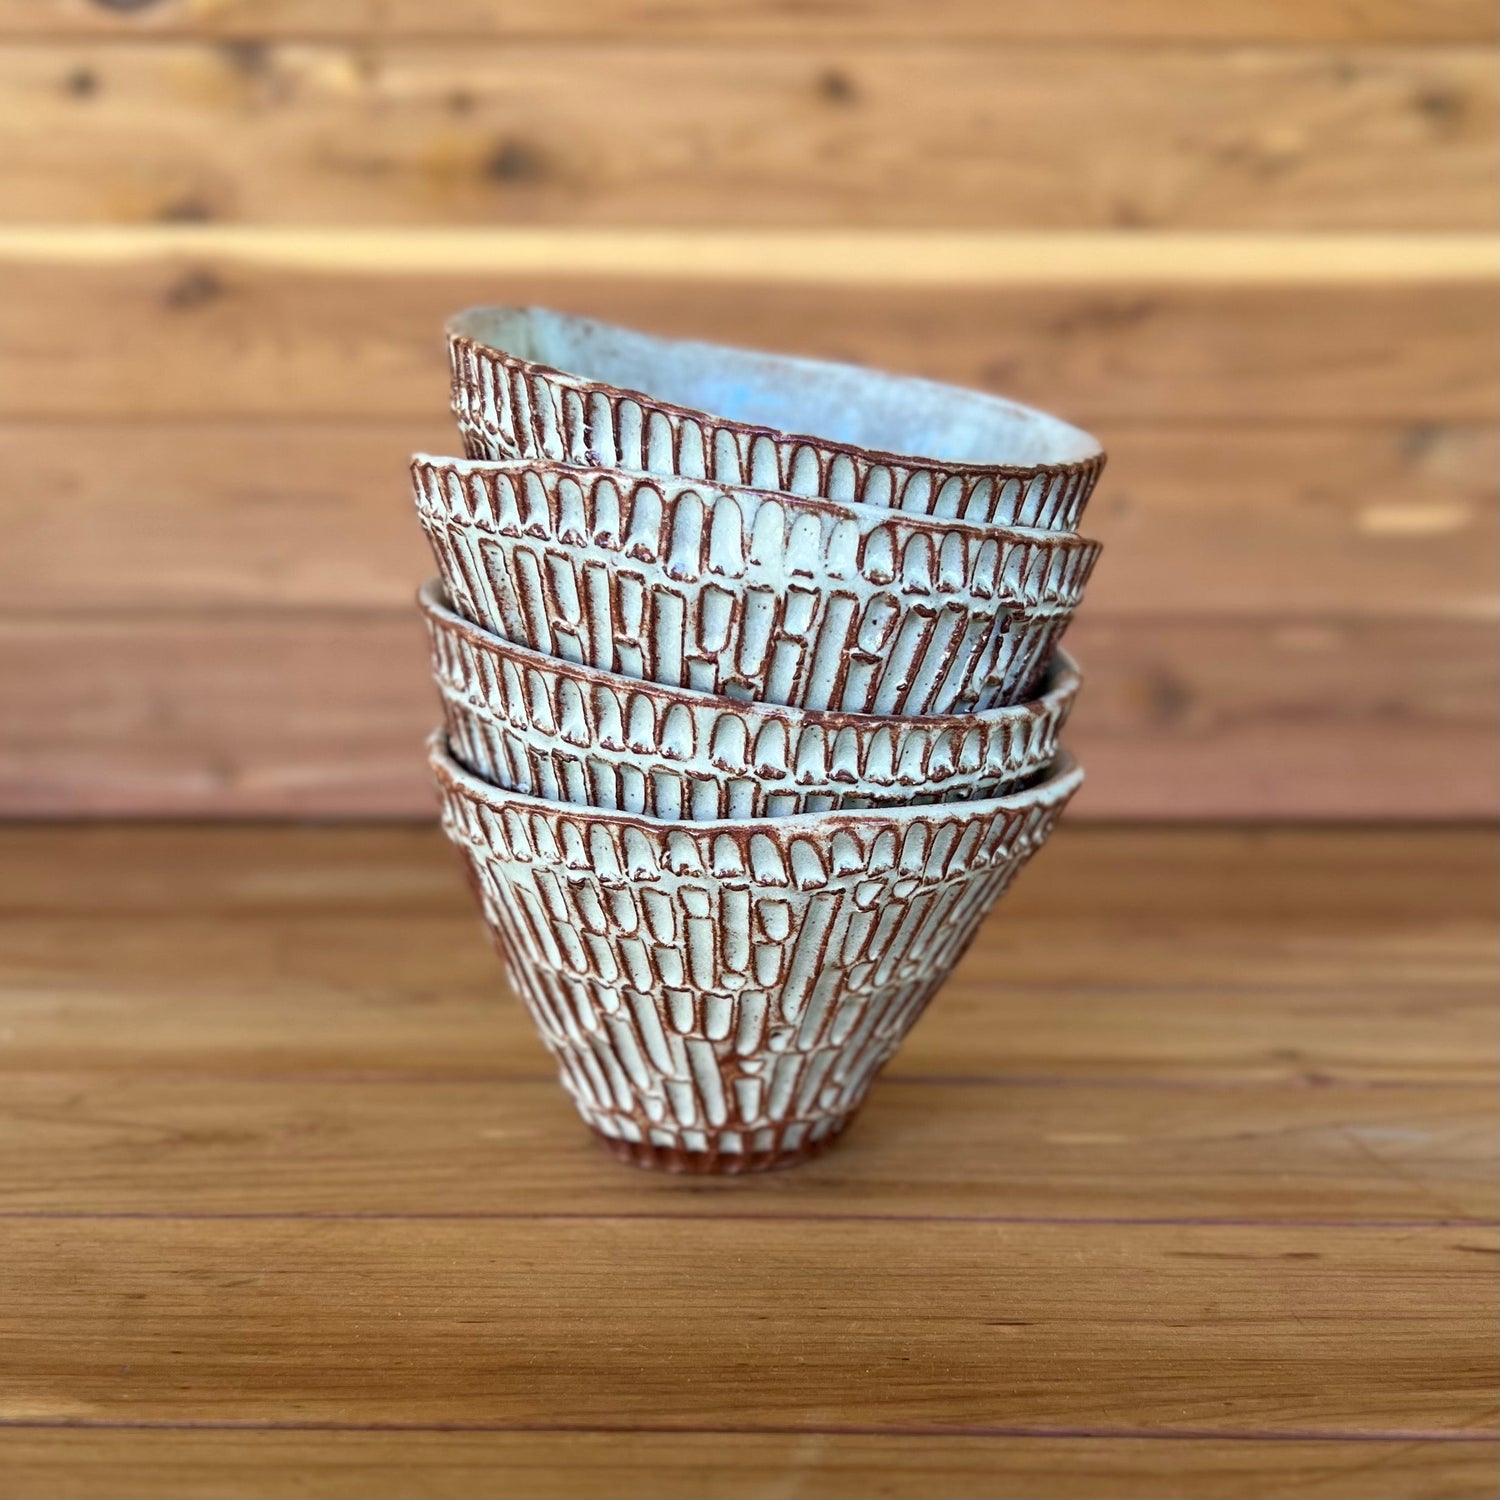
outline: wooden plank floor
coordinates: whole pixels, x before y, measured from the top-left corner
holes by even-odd
[[[758,1180],[678,1182],[615,1166],[585,1137],[485,945],[454,863],[430,828],[32,827],[0,828],[0,1496],[643,1497],[1477,1497],[1495,1493],[1495,845],[1488,830],[1065,828],[1007,898],[840,1148],[820,1162]]]

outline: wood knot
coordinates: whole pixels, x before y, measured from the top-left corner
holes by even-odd
[[[1132,686],[1132,694],[1141,712],[1149,723],[1163,727],[1180,725],[1188,717],[1195,701],[1190,688],[1163,667],[1145,672]]]
[[[507,138],[498,142],[484,160],[483,168],[485,175],[493,180],[508,183],[536,181],[547,175],[547,164],[543,152],[533,144],[517,138]]]
[[[1466,104],[1462,94],[1450,88],[1434,86],[1419,90],[1413,98],[1412,103],[1417,112],[1435,124],[1446,125],[1458,121],[1465,112]]]
[[[263,40],[232,38],[220,43],[221,54],[226,64],[235,72],[246,78],[261,78],[268,72],[271,63],[270,48]]]
[[[840,69],[831,67],[824,70],[816,79],[816,89],[822,99],[832,104],[843,105],[853,103],[857,97],[857,90],[851,78]]]
[[[226,288],[220,277],[209,268],[195,268],[186,271],[172,282],[163,293],[162,302],[166,307],[176,310],[188,310],[211,302],[224,295]]]
[[[215,216],[212,206],[203,198],[191,193],[169,201],[161,207],[156,216],[158,221],[164,223],[201,223],[213,220]]]

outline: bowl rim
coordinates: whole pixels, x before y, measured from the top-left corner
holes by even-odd
[[[665,840],[672,837],[711,838],[721,835],[765,835],[783,838],[832,836],[844,831],[899,829],[916,823],[978,820],[1067,801],[1084,781],[1084,771],[1068,750],[1060,748],[1050,767],[1026,788],[997,797],[936,804],[866,809],[839,809],[769,817],[702,820],[670,820],[589,805],[558,802],[497,787],[463,767],[453,756],[445,730],[437,729],[427,738],[428,762],[441,790],[499,813],[513,811],[642,831]]]
[[[880,464],[936,470],[978,478],[1015,479],[1098,476],[1108,457],[1095,435],[1040,408],[970,387],[848,363],[651,334],[623,325],[530,304],[474,304],[450,316],[444,326],[451,353],[463,349],[580,392],[596,392],[612,398],[624,397],[671,416],[719,425],[777,441],[855,455]],[[733,418],[653,397],[649,392],[623,387],[515,354],[464,328],[466,320],[512,313],[529,319],[542,314],[615,332],[622,332],[665,346],[685,346],[715,353],[775,360],[811,374],[830,370],[880,376],[940,393],[955,393],[993,405],[999,411],[1040,419],[1052,426],[1081,436],[1092,450],[1077,459],[1021,464],[958,460],[880,449]],[[462,383],[456,358],[453,362],[455,398]]]
[[[433,577],[420,586],[415,597],[419,610],[438,630],[465,638],[475,648],[516,660],[524,668],[687,704],[688,708],[747,715],[801,729],[821,728],[831,733],[847,729],[872,735],[884,729],[921,728],[937,736],[949,731],[965,731],[1018,720],[1062,716],[1070,710],[1085,679],[1075,660],[1059,646],[1035,696],[1024,701],[983,710],[927,715],[873,714],[837,709],[813,709],[754,700],[747,702],[712,692],[635,678],[540,651],[507,638],[468,619],[455,609],[442,577]]]
[[[806,496],[783,490],[772,490],[715,479],[674,474],[666,475],[608,465],[585,465],[547,457],[529,458],[485,459],[417,451],[410,456],[409,469],[415,485],[421,472],[497,473],[505,476],[535,469],[591,482],[607,479],[629,481],[632,490],[643,485],[679,484],[704,489],[732,498],[743,494],[761,500],[790,502],[790,509],[824,514],[853,512],[853,520],[871,517],[871,525],[913,525],[919,530],[970,537],[976,542],[1003,541],[1055,551],[1083,553],[1091,556],[1090,569],[1103,552],[1103,542],[1078,532],[1001,524],[903,510],[855,500],[834,499],[824,496]],[[417,499],[420,510],[422,497],[418,486]]]

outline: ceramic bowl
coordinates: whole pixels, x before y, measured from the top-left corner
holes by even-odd
[[[1008,525],[1074,530],[1105,459],[1093,437],[1041,412],[979,392],[844,365],[660,338],[539,308],[479,308],[463,312],[448,324],[454,410],[470,457],[539,458],[697,478]]]
[[[464,857],[488,926],[584,1120],[615,1154],[638,1164],[680,1171],[736,1172],[783,1165],[815,1153],[839,1135],[857,1111],[877,1071],[898,1047],[1015,873],[1044,841],[1082,776],[1065,756],[1038,785],[1008,797],[934,807],[809,814],[767,821],[664,822],[637,815],[560,805],[493,787],[457,765],[437,734],[429,744],[445,829]]]
[[[1057,741],[1080,686],[1076,667],[1060,652],[1036,701],[976,714],[915,718],[883,717],[747,704],[686,689],[645,683],[532,651],[474,626],[449,609],[436,580],[420,591],[451,752],[464,766],[492,784],[549,800],[643,814],[663,820],[777,817],[838,809],[930,804],[999,797],[1044,772],[1057,755]]]
[[[412,466],[416,503],[450,598],[464,617],[537,651],[662,684],[797,707],[881,714],[941,714],[986,709],[1030,698],[1081,595],[1099,547],[1076,536],[1000,529],[690,480],[528,461],[494,463],[417,457]]]

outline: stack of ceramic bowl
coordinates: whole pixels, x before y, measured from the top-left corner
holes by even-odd
[[[1012,876],[1045,839],[1082,775],[1057,742],[1078,688],[1077,671],[1058,646],[1099,550],[1074,529],[1104,459],[1093,440],[1051,417],[981,394],[840,366],[658,339],[536,309],[474,309],[450,324],[454,404],[467,457],[413,460],[415,502],[442,573],[421,595],[446,722],[430,746],[447,831],[464,855],[489,927],[586,1123],[619,1156],[642,1165],[726,1173],[782,1165],[813,1154],[839,1135]]]

